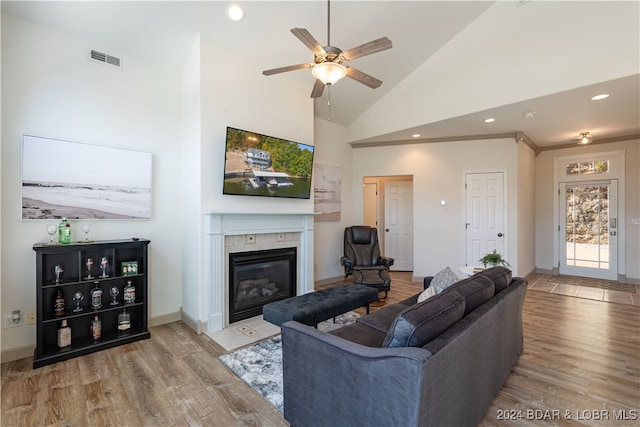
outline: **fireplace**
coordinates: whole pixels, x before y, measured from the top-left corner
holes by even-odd
[[[262,314],[262,308],[265,304],[291,297],[296,295],[296,272],[297,254],[296,247],[229,253],[229,323],[235,322]]]
[[[302,295],[314,291],[314,214],[298,213],[224,213],[206,212],[204,220],[204,258],[202,287],[198,288],[196,295],[202,303],[203,312],[200,318],[183,311],[183,318],[197,333],[221,331],[229,325],[229,253],[290,247],[296,247],[298,255],[296,285],[296,295]]]

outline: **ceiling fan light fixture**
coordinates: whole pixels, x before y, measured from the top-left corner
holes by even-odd
[[[583,145],[589,144],[591,142],[591,138],[589,132],[582,132],[580,133],[580,137],[578,140],[578,144]]]
[[[330,62],[322,62],[314,66],[312,70],[312,75],[326,85],[331,85],[335,83],[346,76],[346,68],[342,65],[338,63]]]

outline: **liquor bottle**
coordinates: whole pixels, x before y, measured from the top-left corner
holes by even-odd
[[[58,331],[57,340],[58,347],[63,348],[71,345],[71,329],[68,325],[66,320],[62,320],[61,326]]]
[[[98,315],[95,315],[93,320],[91,322],[90,329],[90,333],[92,342],[95,342],[100,341],[101,337],[101,321]]]
[[[64,217],[58,227],[59,243],[62,244],[70,244],[71,242],[71,226],[69,222]]]
[[[135,303],[135,286],[133,285],[131,280],[128,280],[126,285],[124,289],[124,303],[127,304]]]
[[[54,300],[54,316],[61,316],[65,314],[66,303],[61,289],[57,289],[57,294],[55,299]]]
[[[131,326],[130,318],[130,314],[126,312],[126,308],[123,312],[118,314],[118,326],[117,326],[119,335],[120,334],[124,334],[128,333]]]
[[[102,306],[102,291],[99,287],[99,283],[96,283],[95,288],[92,289],[90,293],[91,295],[91,305],[94,310],[99,310]]]

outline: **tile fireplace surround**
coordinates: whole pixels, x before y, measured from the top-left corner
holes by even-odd
[[[314,214],[289,213],[285,214],[275,213],[256,214],[242,213],[205,213],[205,246],[204,259],[208,261],[205,268],[205,285],[209,299],[207,321],[207,332],[220,331],[229,325],[228,318],[229,303],[228,298],[228,286],[229,276],[228,263],[229,253],[289,247],[297,247],[297,296],[314,290],[313,263],[314,223]]]

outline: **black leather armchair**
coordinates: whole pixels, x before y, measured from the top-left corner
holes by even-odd
[[[394,262],[393,258],[381,256],[377,233],[377,229],[367,226],[352,226],[345,228],[344,236],[344,256],[341,257],[340,262],[345,271],[345,278],[352,274],[354,270],[384,270],[388,271],[390,267]]]

